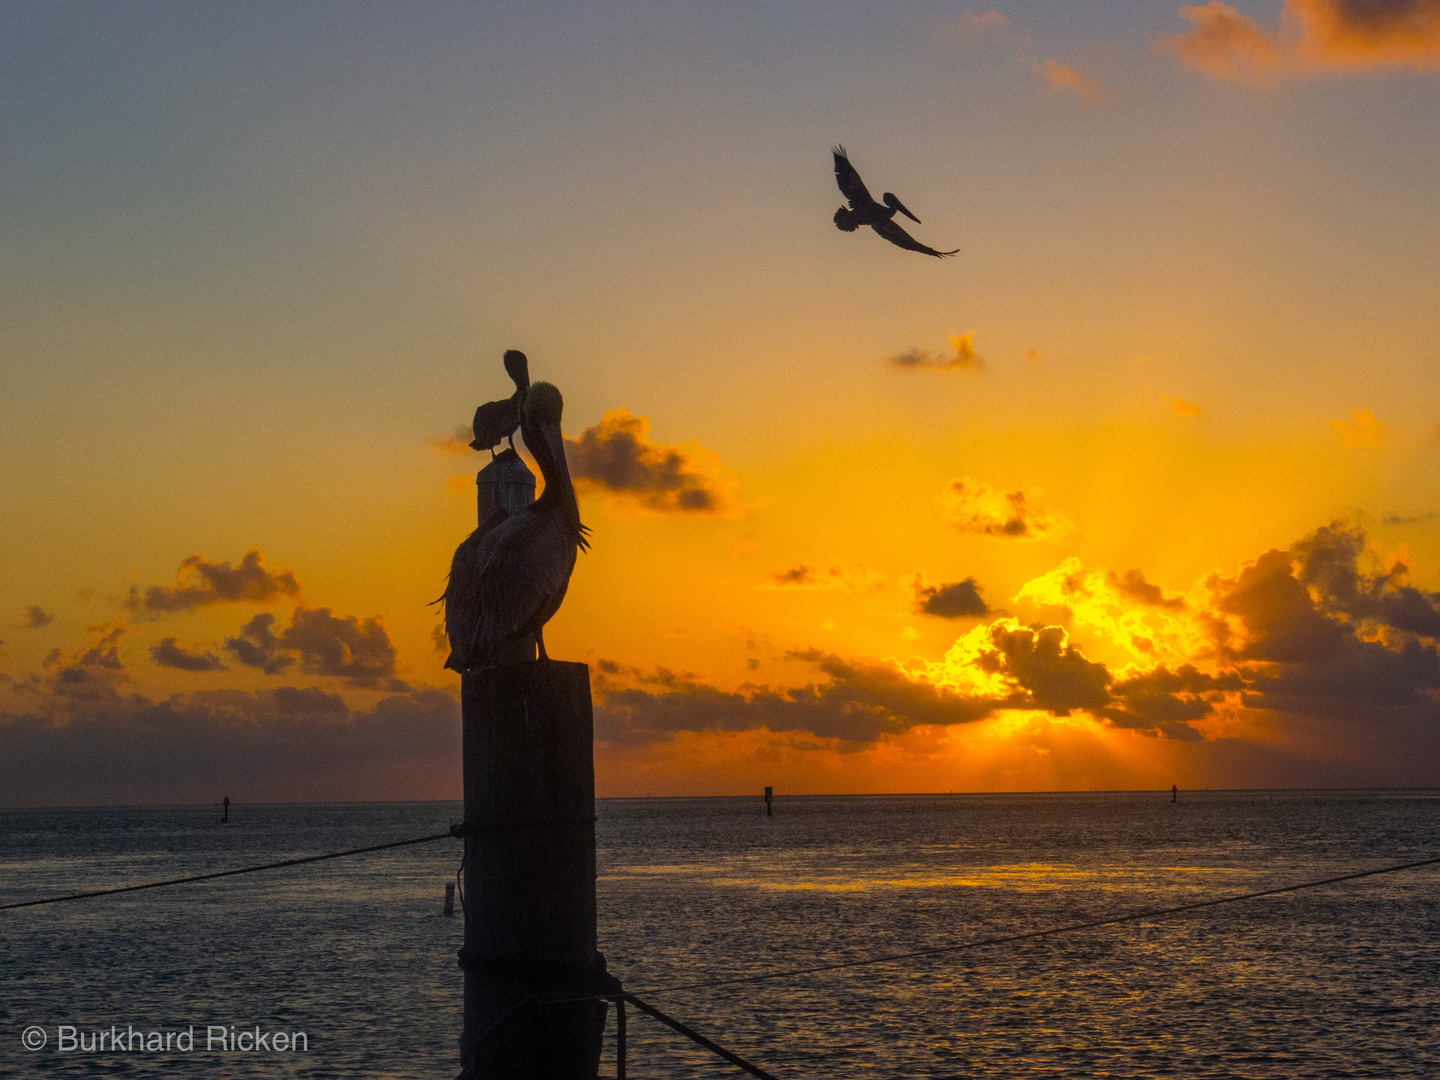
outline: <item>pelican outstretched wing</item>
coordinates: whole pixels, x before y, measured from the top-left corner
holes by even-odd
[[[837,146],[833,148],[834,162],[834,169],[838,186],[852,208],[857,209],[875,202],[854,167],[850,162],[843,146]]]
[[[942,252],[925,245],[914,239],[901,227],[892,220],[887,220],[872,224],[872,228],[883,237],[899,247],[941,258],[952,256],[957,253],[959,249]]]

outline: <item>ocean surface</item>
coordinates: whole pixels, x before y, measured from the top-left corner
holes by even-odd
[[[1440,867],[1415,870],[1109,928],[766,982],[669,991],[675,985],[896,953],[1260,889],[1440,855],[1440,792],[1281,792],[1148,793],[777,798],[772,818],[759,798],[600,800],[598,825],[600,946],[629,989],[781,1078],[1013,1077],[1440,1077]],[[458,1069],[461,918],[441,915],[444,886],[458,868],[459,842],[446,841],[194,885],[0,913],[0,1076],[452,1077]],[[235,806],[222,826],[215,806],[0,811],[0,903],[210,871],[424,835],[460,819],[459,803]],[[741,1077],[739,1071],[631,1009],[629,1075],[640,1078]],[[172,1050],[59,1050],[62,1024],[90,1043],[113,1029],[171,1034]],[[230,1029],[264,1034],[269,1050],[220,1050]],[[32,1024],[43,1030],[44,1048],[28,1052],[22,1041]],[[303,1032],[307,1050],[275,1049]],[[192,1050],[173,1042],[193,1028]]]

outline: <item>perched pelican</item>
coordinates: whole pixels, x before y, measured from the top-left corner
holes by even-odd
[[[517,390],[510,398],[487,403],[477,408],[472,424],[474,438],[470,444],[471,448],[478,450],[491,449],[504,439],[510,438],[510,448],[514,450],[513,433],[520,422],[521,400],[529,385],[528,360],[524,353],[517,350],[506,350],[502,361]]]
[[[539,381],[521,390],[520,427],[525,443],[534,456],[546,483],[539,500],[512,515],[499,508],[457,548],[445,597],[445,623],[452,650],[446,666],[460,672],[531,657],[517,655],[517,647],[528,653],[528,636],[535,636],[540,660],[547,659],[541,629],[561,606],[577,556],[577,549],[588,549],[565,457],[561,426],[563,400],[556,386]]]
[[[883,195],[883,205],[875,201],[850,161],[843,146],[833,147],[835,176],[840,190],[850,205],[837,210],[833,219],[838,229],[848,232],[856,231],[860,226],[869,225],[881,236],[900,247],[941,258],[955,255],[959,249],[941,252],[918,242],[893,220],[897,211],[919,224],[920,220],[904,206],[896,196],[888,192]]]

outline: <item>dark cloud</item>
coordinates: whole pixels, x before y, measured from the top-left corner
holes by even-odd
[[[1187,664],[1173,670],[1163,665],[1114,683],[1111,689],[1112,703],[1098,713],[1119,726],[1144,730],[1157,730],[1169,737],[1192,742],[1203,738],[1188,722],[1202,719],[1214,711],[1214,706],[1224,700],[1226,693],[1242,690],[1246,684],[1244,677],[1234,670],[1215,675],[1200,671],[1194,665]]]
[[[1406,515],[1395,513],[1385,515],[1382,519],[1383,524],[1392,526],[1422,524],[1432,521],[1436,516],[1434,512],[1427,512],[1422,514]]]
[[[471,427],[467,425],[456,425],[448,437],[430,440],[429,445],[433,448],[447,453],[459,455],[468,455],[474,451],[470,444],[474,438]]]
[[[1243,700],[1249,706],[1309,717],[1336,717],[1370,721],[1421,719],[1440,724],[1440,658],[1434,642],[1440,634],[1440,593],[1425,592],[1405,583],[1408,569],[1402,562],[1383,568],[1368,554],[1362,530],[1337,522],[1317,530],[1285,551],[1272,549],[1231,579],[1212,580],[1216,609],[1229,619],[1213,624],[1218,654],[1249,664],[1253,678]]]
[[[122,624],[103,624],[87,628],[87,643],[75,648],[57,647],[41,663],[49,675],[48,686],[34,680],[29,685],[37,692],[47,690],[60,700],[71,702],[103,702],[119,698],[119,687],[130,678],[119,652],[119,644],[129,628]]]
[[[156,613],[187,611],[210,604],[229,602],[264,603],[280,599],[299,597],[300,585],[290,570],[267,570],[263,565],[263,554],[256,549],[244,554],[239,567],[227,562],[211,562],[202,555],[193,555],[182,561],[177,571],[177,584],[173,586],[151,586],[141,595],[138,589],[132,589],[129,604],[132,610]]]
[[[1184,610],[1186,605],[1182,596],[1167,597],[1159,587],[1147,581],[1141,571],[1132,569],[1121,576],[1112,571],[1107,573],[1107,581],[1119,592],[1142,604],[1176,610]]]
[[[952,350],[951,354],[940,354],[917,348],[911,348],[887,357],[884,361],[891,366],[908,370],[926,370],[975,371],[984,368],[984,360],[974,349],[972,332],[950,337],[948,342]]]
[[[24,626],[31,629],[37,629],[49,625],[53,620],[54,616],[46,612],[38,605],[31,605],[26,607],[24,614]]]
[[[594,684],[597,697],[596,738],[628,745],[665,739],[677,731],[738,731],[764,728],[772,731],[805,732],[854,744],[869,743],[885,733],[898,733],[920,724],[946,725],[976,720],[992,714],[998,702],[969,696],[910,677],[892,665],[873,661],[849,660],[814,650],[788,653],[786,658],[809,664],[827,678],[797,688],[780,688],[746,683],[734,692],[721,691],[693,677],[660,669],[646,673],[609,662],[598,663]]]
[[[916,612],[949,619],[990,615],[990,609],[981,596],[977,580],[972,576],[958,582],[944,583],[937,586],[924,586],[918,577],[915,583]]]
[[[301,672],[344,679],[352,686],[371,689],[405,690],[407,686],[396,677],[397,653],[379,617],[335,616],[329,608],[296,608],[287,627],[278,635],[274,632],[275,616],[263,612],[245,623],[237,637],[226,639],[225,646],[243,664],[275,675],[296,664]]]
[[[981,670],[1004,676],[1025,694],[1010,707],[1042,709],[1056,715],[1067,715],[1074,710],[1083,709],[1096,714],[1111,702],[1109,688],[1113,678],[1103,663],[1088,660],[1069,641],[1065,629],[1056,626],[1036,627],[1018,625],[1011,620],[1002,620],[989,627],[990,649],[980,652],[977,662]]]
[[[199,672],[227,670],[224,664],[212,653],[198,647],[187,649],[179,645],[176,637],[167,637],[150,647],[150,654],[153,662],[159,665],[186,671]]]
[[[713,454],[696,445],[670,446],[650,441],[648,418],[633,416],[625,408],[606,412],[597,426],[585,430],[577,439],[566,439],[566,457],[573,479],[582,490],[587,487],[619,498],[637,508],[656,513],[691,515],[730,515],[740,510],[721,477],[719,465]]]
[[[808,564],[799,564],[784,571],[776,572],[771,575],[772,584],[766,587],[781,589],[815,590],[844,589],[857,590],[876,587],[884,584],[885,579],[860,565],[850,567],[832,566],[824,570]]]
[[[282,687],[257,693],[237,690],[198,691],[155,703],[137,695],[88,706],[49,701],[49,708],[31,713],[0,713],[0,804],[33,806],[164,803],[212,803],[224,792],[239,802],[401,799],[455,799],[460,797],[460,709],[453,695],[429,688],[385,697],[368,711],[353,709],[339,697],[311,688]]]

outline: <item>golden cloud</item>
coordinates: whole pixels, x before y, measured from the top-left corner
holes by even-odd
[[[1153,44],[1175,55],[1181,63],[1219,78],[1261,87],[1272,86],[1278,77],[1380,68],[1440,69],[1440,0],[1285,0],[1279,29],[1266,32],[1255,20],[1220,0],[1180,7],[1179,16],[1193,25],[1188,33],[1158,37]]]
[[[142,594],[132,587],[128,603],[132,610],[154,613],[189,611],[202,606],[220,603],[263,603],[282,598],[297,597],[302,590],[293,573],[285,569],[268,570],[263,564],[263,554],[258,550],[251,550],[244,555],[239,566],[233,566],[229,561],[211,562],[202,554],[191,555],[180,563],[176,576],[177,584],[173,586],[151,586]]]
[[[961,532],[1006,539],[1025,540],[1053,539],[1073,531],[1074,525],[1060,514],[1037,507],[1022,489],[1004,494],[988,485],[967,476],[951,482],[941,498],[947,508],[952,525]]]

